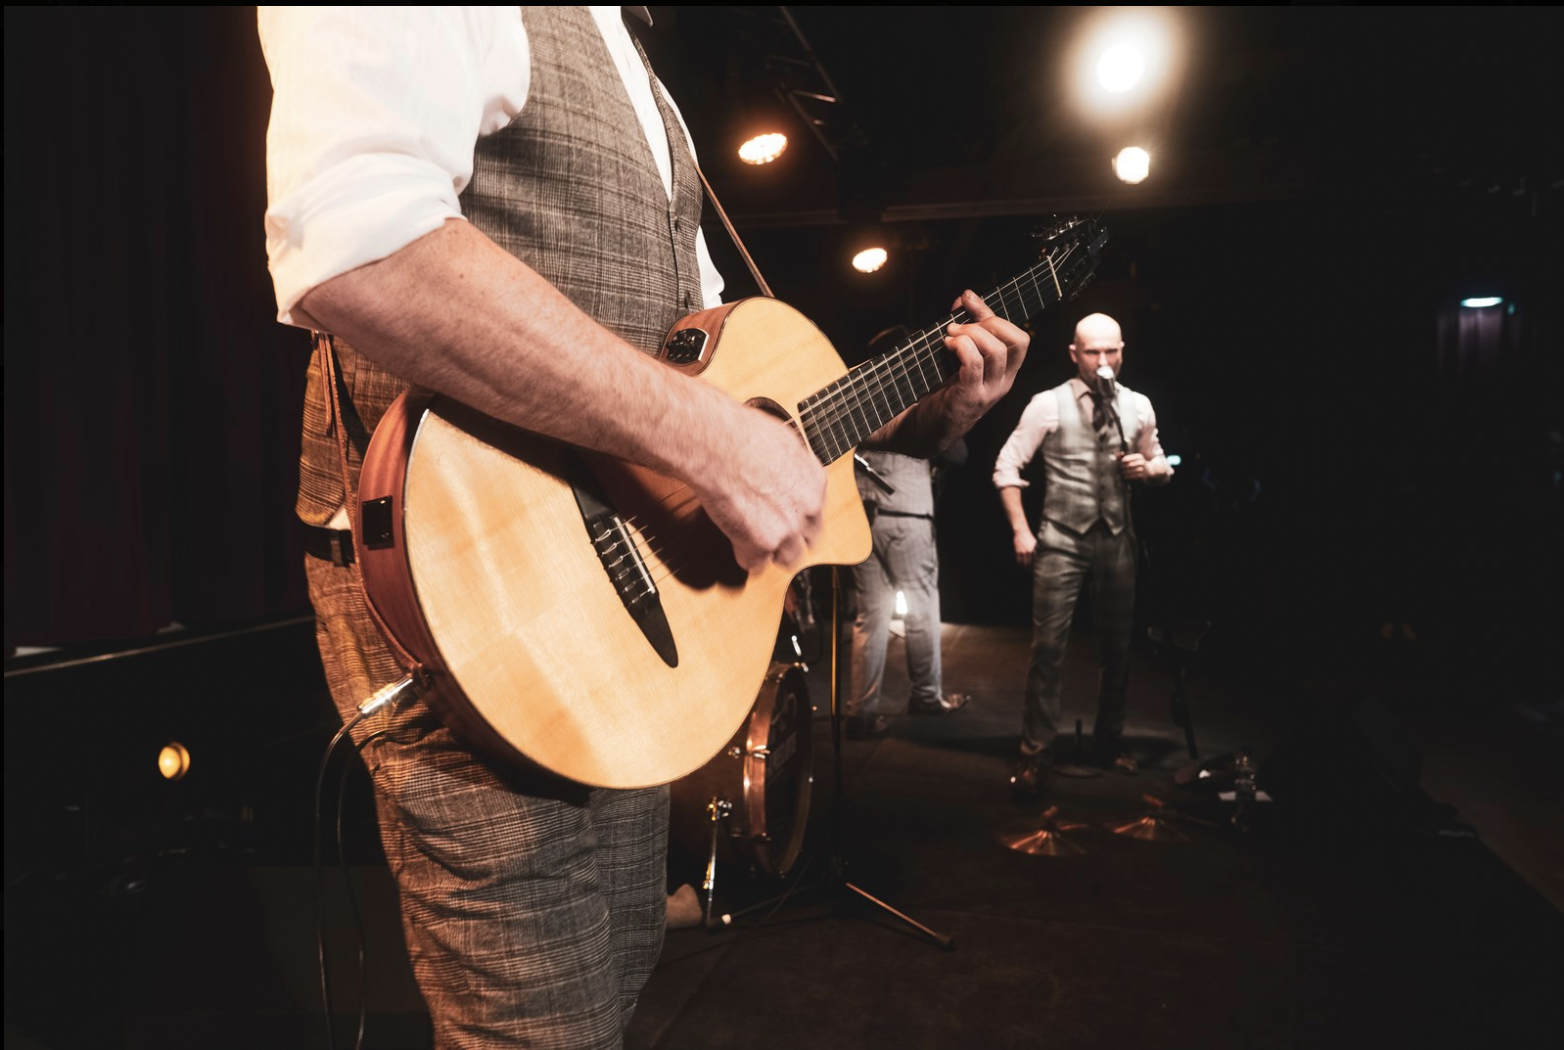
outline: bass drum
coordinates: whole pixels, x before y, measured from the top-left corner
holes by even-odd
[[[772,664],[751,713],[723,751],[702,768],[671,784],[670,850],[702,865],[710,857],[712,822],[710,807],[714,799],[727,809],[718,826],[717,859],[743,863],[768,876],[784,876],[798,857],[805,836],[812,782],[812,711],[802,671],[797,665]]]

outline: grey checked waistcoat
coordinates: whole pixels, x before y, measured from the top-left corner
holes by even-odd
[[[1102,436],[1092,426],[1089,408],[1084,413],[1070,381],[1048,392],[1056,398],[1060,426],[1043,439],[1041,448],[1046,486],[1042,514],[1044,518],[1078,533],[1086,533],[1100,518],[1112,534],[1118,535],[1128,524],[1124,483],[1119,475],[1116,456],[1120,448],[1118,431],[1110,425]],[[1120,384],[1116,403],[1127,443],[1134,450],[1140,429],[1131,391]]]
[[[531,86],[522,112],[508,127],[477,140],[473,178],[460,196],[463,213],[474,226],[541,274],[586,313],[639,349],[655,353],[673,322],[702,305],[696,242],[702,200],[700,183],[678,122],[656,88],[656,95],[670,144],[674,190],[670,201],[628,95],[595,22],[585,7],[522,7],[531,55]],[[343,501],[340,458],[320,361],[327,339],[319,337],[307,384],[297,513],[307,524],[324,525]],[[409,385],[332,337],[338,355],[351,479],[354,486],[368,440],[388,406]]]

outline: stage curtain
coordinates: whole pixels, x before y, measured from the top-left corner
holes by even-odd
[[[264,142],[271,90],[256,38],[254,8],[76,8],[8,8],[5,29],[5,527],[5,649],[144,638],[170,625],[252,620],[304,611],[300,536],[293,515],[300,400],[308,353],[306,333],[276,324],[263,247]]]

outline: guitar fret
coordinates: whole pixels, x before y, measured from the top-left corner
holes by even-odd
[[[896,416],[948,380],[957,371],[958,361],[944,345],[944,334],[949,325],[971,323],[970,314],[958,309],[938,324],[911,336],[905,343],[854,370],[803,400],[798,407],[808,445],[822,463],[832,463]],[[1066,287],[1073,293],[1095,267],[1095,255],[1102,241],[1089,244],[1079,241],[1066,245],[1056,245],[1043,260],[984,296],[996,315],[1020,326],[1046,305],[1064,300]],[[1084,246],[1087,250],[1078,259],[1075,252]]]

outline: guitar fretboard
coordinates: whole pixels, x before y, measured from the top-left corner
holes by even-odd
[[[958,359],[944,344],[944,333],[951,323],[969,323],[972,317],[962,308],[805,399],[798,407],[806,439],[820,461],[828,465],[859,445],[865,438],[944,383],[958,370]],[[1075,295],[1095,268],[1098,252],[1106,236],[1100,234],[1089,244],[1076,243],[1051,250],[1041,261],[1022,274],[982,296],[994,313],[1019,326],[1047,306]]]

